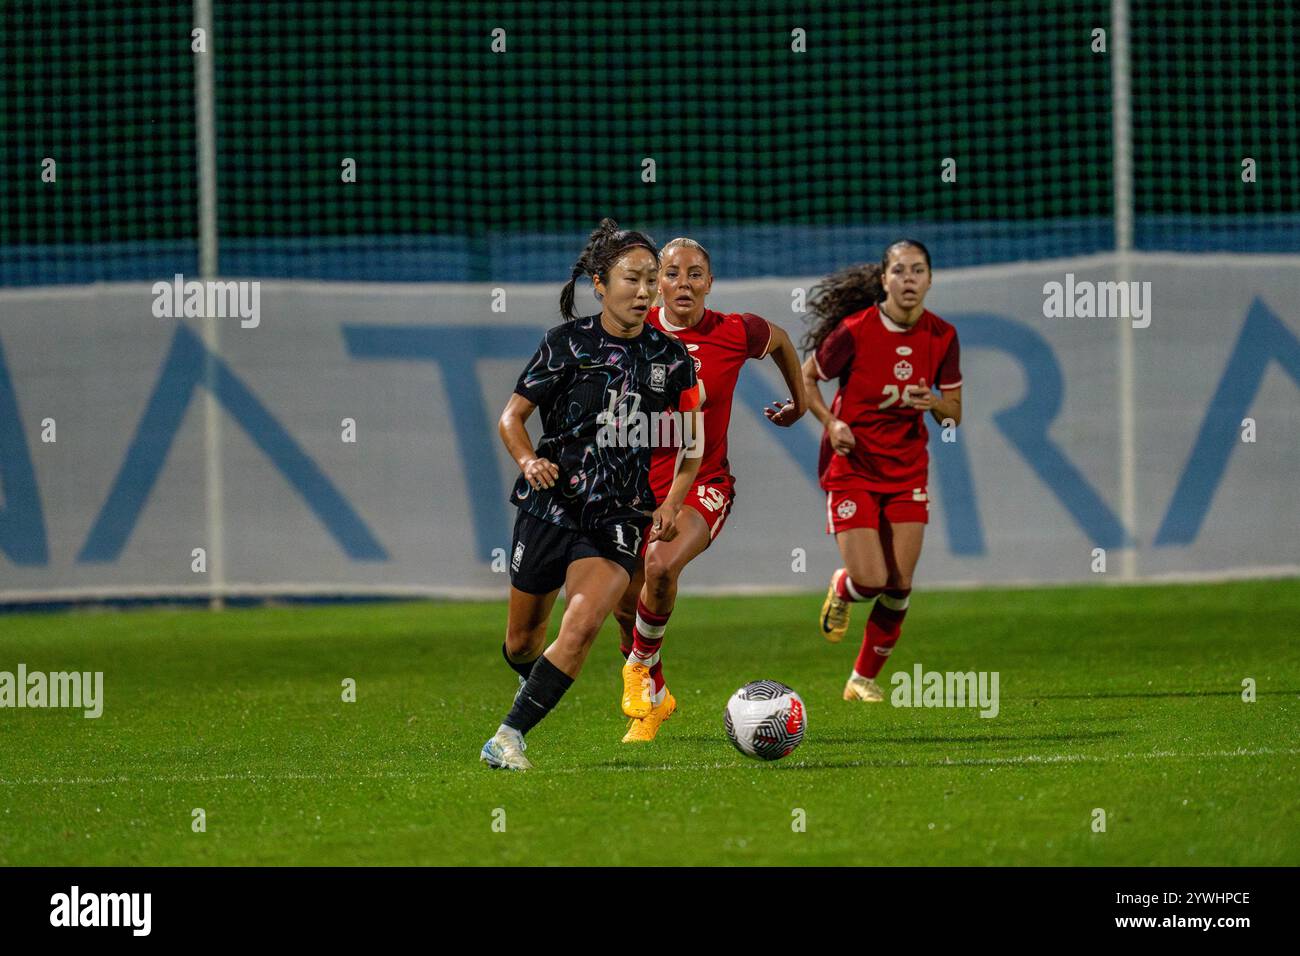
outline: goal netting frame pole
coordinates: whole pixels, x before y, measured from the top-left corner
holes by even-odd
[[[1114,245],[1118,281],[1126,285],[1131,279],[1134,224],[1134,208],[1128,0],[1111,0],[1112,161]],[[1120,488],[1121,522],[1126,533],[1133,535],[1133,542],[1121,549],[1121,577],[1127,581],[1137,578],[1137,535],[1135,380],[1134,331],[1130,318],[1120,318],[1118,363],[1120,418]]]
[[[215,280],[219,273],[217,226],[217,186],[214,65],[215,47],[212,0],[193,0],[194,27],[203,31],[206,52],[194,54],[196,157],[198,197],[198,263],[201,281]],[[220,345],[218,317],[206,315],[203,322],[205,398],[204,405],[207,575],[210,585],[210,609],[217,610],[224,608],[224,536],[220,408],[216,393],[216,361]]]

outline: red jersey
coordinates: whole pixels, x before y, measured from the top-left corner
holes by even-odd
[[[815,353],[819,379],[839,378],[839,387],[829,411],[851,427],[856,444],[848,456],[834,454],[827,436],[823,435],[819,465],[821,487],[828,491],[856,490],[899,491],[927,486],[928,461],[926,413],[902,403],[908,386],[919,386],[922,380],[934,391],[957,388],[962,384],[957,333],[953,326],[926,310],[912,328],[900,327],[874,306],[845,318],[823,341]]]
[[[697,481],[701,483],[725,476],[727,486],[734,484],[727,458],[727,436],[734,390],[741,366],[750,358],[762,358],[771,339],[771,328],[765,319],[752,314],[725,314],[706,309],[699,323],[688,329],[673,324],[671,318],[663,316],[659,307],[649,309],[647,322],[681,340],[692,357],[703,396],[704,450]],[[657,502],[662,503],[671,487],[680,450],[670,447],[652,449],[650,477],[651,487]]]

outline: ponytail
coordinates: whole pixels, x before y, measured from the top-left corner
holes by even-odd
[[[872,263],[841,269],[814,286],[809,302],[812,325],[802,339],[801,346],[805,353],[814,353],[844,318],[877,304],[883,297],[882,270],[880,264]]]
[[[659,252],[652,239],[641,232],[621,229],[615,220],[609,217],[602,219],[598,227],[590,234],[587,242],[560,294],[560,312],[565,321],[575,320],[574,308],[575,288],[578,279],[584,276],[598,277],[607,284],[609,268],[628,250],[639,247],[647,249],[658,262]]]

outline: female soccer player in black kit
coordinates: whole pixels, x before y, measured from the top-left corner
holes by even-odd
[[[682,343],[644,322],[657,293],[658,252],[650,238],[605,219],[592,234],[560,296],[565,323],[550,329],[521,375],[498,424],[501,437],[521,471],[510,500],[519,510],[514,530],[507,634],[502,653],[524,680],[512,708],[479,757],[493,769],[529,770],[523,736],[551,711],[578,675],[598,631],[626,589],[648,541],[672,539],[676,534],[676,517],[699,468],[703,435],[694,365]],[[687,450],[664,502],[656,502],[649,484],[651,441],[663,422],[674,417]],[[574,286],[581,276],[590,276],[603,306],[598,316],[573,316]],[[566,589],[566,607],[557,639],[542,652],[550,612],[562,584]],[[544,434],[535,450],[524,424],[535,409],[541,408]]]

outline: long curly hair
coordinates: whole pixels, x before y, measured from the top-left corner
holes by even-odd
[[[650,237],[638,231],[621,229],[613,218],[603,218],[596,229],[592,231],[580,256],[573,266],[571,276],[562,289],[560,297],[560,313],[567,322],[576,319],[573,309],[576,281],[583,276],[593,277],[598,276],[604,284],[609,282],[609,270],[628,250],[639,247],[647,249],[658,262],[660,252]]]
[[[801,346],[805,354],[813,353],[833,330],[847,317],[879,303],[884,297],[883,275],[889,264],[889,258],[896,249],[910,247],[918,249],[925,258],[927,269],[931,269],[931,256],[925,245],[917,240],[905,238],[896,241],[887,246],[879,263],[853,265],[837,271],[814,286],[809,302],[810,327],[802,339]]]

